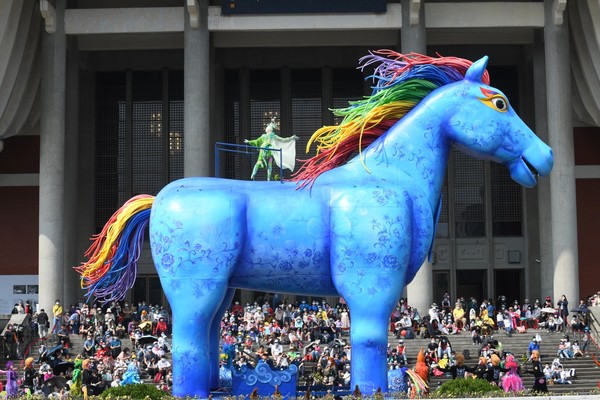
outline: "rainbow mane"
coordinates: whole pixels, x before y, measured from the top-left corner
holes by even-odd
[[[472,61],[454,57],[431,57],[414,53],[404,55],[390,50],[381,50],[372,52],[360,60],[362,70],[368,66],[376,64],[373,74],[366,79],[372,78],[374,82],[372,94],[361,100],[350,102],[350,107],[331,110],[336,115],[344,118],[339,126],[325,126],[316,131],[309,140],[306,149],[307,153],[314,142],[318,143],[316,156],[304,161],[302,166],[293,176],[292,180],[299,183],[299,189],[312,185],[319,175],[345,163],[356,151],[360,153],[402,118],[432,91],[447,84],[462,80]],[[489,85],[489,76],[486,70],[482,81]]]
[[[92,237],[93,243],[84,255],[89,259],[80,266],[74,268],[81,276],[81,286],[88,290],[86,295],[88,299],[92,294],[102,302],[124,299],[127,291],[133,286],[137,272],[137,262],[139,258],[143,241],[144,231],[148,223],[150,211],[155,197],[147,195],[139,195],[132,198],[113,214],[100,233]]]

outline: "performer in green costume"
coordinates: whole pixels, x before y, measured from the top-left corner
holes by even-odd
[[[72,376],[72,384],[70,387],[70,393],[73,397],[78,396],[83,396],[82,385],[82,361],[84,360],[77,358],[74,363],[74,368]]]
[[[245,139],[244,143],[260,148],[257,161],[254,166],[250,179],[254,179],[259,169],[263,168],[267,168],[267,180],[271,181],[272,171],[272,164],[274,159],[277,166],[294,171],[295,161],[295,142],[299,137],[295,135],[287,138],[283,138],[277,135],[279,131],[279,127],[274,117],[265,129],[265,133],[256,139],[252,140]],[[282,150],[281,166],[279,156],[274,156],[272,151],[268,148],[278,149]]]

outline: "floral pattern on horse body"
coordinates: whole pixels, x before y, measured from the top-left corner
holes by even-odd
[[[309,143],[318,143],[318,155],[304,164],[292,183],[254,182],[207,178],[187,178],[168,184],[155,198],[144,196],[130,200],[113,216],[88,253],[90,260],[78,269],[90,293],[105,300],[123,297],[135,277],[135,263],[145,227],[149,220],[152,256],[173,312],[173,358],[174,394],[206,397],[218,383],[219,322],[236,288],[310,295],[339,295],[344,297],[351,311],[352,383],[368,394],[387,387],[387,320],[405,285],[411,281],[431,249],[441,202],[440,193],[452,144],[471,155],[506,164],[514,180],[528,188],[536,184],[538,175],[548,175],[553,165],[552,150],[537,138],[516,114],[502,92],[489,86],[485,57],[476,62],[450,57],[432,58],[415,54],[403,55],[383,50],[363,58],[364,65],[375,64],[373,95],[335,112],[344,118],[339,126],[322,128],[314,134]],[[117,248],[113,256],[108,249]]]

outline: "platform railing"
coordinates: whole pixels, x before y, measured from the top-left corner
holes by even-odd
[[[232,153],[246,156],[251,158],[261,150],[265,150],[279,153],[279,164],[280,174],[279,172],[280,181],[283,182],[282,178],[283,176],[283,164],[282,149],[278,148],[264,147],[259,147],[243,144],[238,144],[222,142],[215,142],[215,177],[221,177],[220,171],[221,165],[221,161],[220,156],[221,152],[228,153]]]

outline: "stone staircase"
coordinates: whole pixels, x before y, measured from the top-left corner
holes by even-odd
[[[510,337],[501,332],[495,332],[494,338],[503,344],[503,350],[513,353],[522,369],[521,375],[525,389],[531,389],[533,385],[533,375],[524,372],[525,367],[521,357],[526,354],[530,341],[535,334],[539,334],[542,338],[541,347],[541,360],[543,364],[547,363],[551,364],[557,353],[559,342],[563,335],[562,333],[549,333],[544,330],[529,329],[525,334],[514,334]],[[576,377],[571,380],[572,384],[561,384],[549,385],[549,392],[558,394],[573,393],[587,394],[591,392],[597,392],[600,378],[600,370],[589,356],[569,359],[560,359],[564,369],[576,368]],[[477,365],[479,345],[473,344],[470,334],[464,332],[460,334],[448,336],[452,349],[457,353],[464,353],[467,349],[471,358],[465,361],[466,365],[473,366]],[[405,345],[407,346],[408,366],[414,366],[419,352],[421,348],[426,349],[430,339],[420,339],[405,339]],[[438,377],[431,375],[430,380],[430,387],[434,391],[439,385],[452,378],[448,375]],[[305,384],[305,378],[311,374],[315,367],[315,363],[307,363],[305,377],[300,380],[300,384]],[[387,342],[392,346],[397,346],[398,338],[390,334]],[[591,343],[590,354],[598,353],[598,349]],[[580,339],[580,334],[576,333],[575,337],[569,332],[570,340]],[[528,367],[530,370],[532,364],[528,363]],[[344,339],[349,341],[349,337]]]
[[[531,339],[536,333],[542,337],[541,350],[541,360],[543,364],[552,362],[556,355],[559,342],[564,335],[560,333],[549,333],[544,330],[530,330],[523,334],[514,334],[510,337],[501,332],[495,332],[494,338],[502,343],[504,351],[510,351],[524,368],[521,358],[527,351]],[[590,357],[563,359],[561,361],[565,369],[576,368],[576,377],[572,380],[572,384],[563,384],[549,385],[549,391],[556,394],[567,393],[589,394],[591,392],[597,392],[600,378],[600,370]],[[448,336],[452,349],[458,353],[464,353],[467,349],[472,357],[464,362],[470,366],[476,366],[479,345],[474,345],[469,334],[464,332],[460,334]],[[408,366],[415,366],[417,355],[421,347],[426,348],[431,339],[404,339],[407,347]],[[72,346],[70,353],[74,356],[82,351],[84,339],[77,335],[70,335]],[[430,386],[433,391],[440,385],[451,378],[447,376],[436,377],[432,375],[430,379]],[[307,377],[314,371],[315,363],[306,363],[306,371],[304,377],[299,378],[299,385],[304,385]],[[525,388],[530,389],[534,383],[532,374],[521,373]],[[38,354],[37,349],[40,343],[32,345],[30,355],[37,359]],[[397,338],[390,334],[387,342],[394,347],[398,342]],[[589,354],[599,354],[598,348],[592,342]],[[132,348],[129,338],[122,339],[123,347]],[[580,339],[580,333],[570,334],[571,340]],[[147,377],[142,376],[145,383],[152,384],[151,380]],[[47,340],[46,345],[51,347],[52,343]],[[345,336],[344,340],[349,341],[349,337]],[[169,352],[166,357],[172,358]]]
[[[79,335],[70,335],[70,339],[72,346],[70,352],[74,358],[78,354],[83,350],[83,345],[85,341],[85,338],[83,338]],[[129,338],[121,339],[122,345],[122,349],[128,348],[133,351],[133,347]],[[142,372],[140,376],[144,383],[150,384],[154,384],[151,378]],[[172,362],[171,358],[171,354],[170,352],[165,355],[167,359]]]
[[[533,375],[524,372],[525,367],[521,357],[526,353],[532,338],[535,334],[539,334],[542,339],[540,348],[541,362],[551,364],[557,353],[559,342],[564,335],[560,333],[549,333],[544,330],[537,330],[529,329],[525,334],[514,334],[510,337],[501,332],[496,332],[493,337],[501,343],[504,351],[508,351],[514,354],[521,368],[521,376],[525,388],[530,389],[533,385]],[[569,359],[560,359],[564,369],[576,368],[576,377],[571,380],[572,384],[563,384],[549,385],[549,391],[553,393],[568,393],[572,392],[587,393],[598,389],[598,382],[600,378],[599,369],[590,357],[582,357]],[[473,366],[477,364],[479,345],[473,344],[469,334],[464,332],[461,334],[448,336],[452,349],[458,353],[463,353],[468,349],[471,356],[470,360],[465,361],[466,365]],[[425,348],[431,339],[409,339],[404,341],[408,349],[408,362],[410,366],[415,364],[417,355],[421,347]],[[443,376],[430,376],[430,387],[434,389],[450,378]],[[580,334],[569,333],[571,340],[580,339]],[[394,345],[398,342],[396,337],[390,336],[389,342]],[[597,353],[597,349],[592,345],[589,353]],[[527,366],[531,369],[531,363]]]

